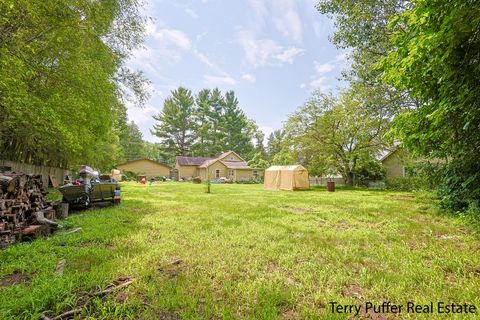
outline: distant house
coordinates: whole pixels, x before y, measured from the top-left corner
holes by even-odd
[[[189,179],[199,176],[202,180],[206,179],[217,180],[224,178],[236,181],[241,180],[248,180],[263,177],[264,171],[263,169],[253,168],[250,167],[243,158],[233,151],[229,151],[221,154],[218,156],[213,158],[201,157],[188,157],[180,156],[176,157],[176,163],[175,167],[178,171],[178,178]]]
[[[400,149],[396,148],[388,152],[382,156],[379,160],[382,164],[386,171],[386,178],[389,179],[400,177],[406,177],[406,168],[411,165],[411,160],[408,156],[406,152]]]
[[[116,167],[122,174],[126,171],[130,171],[140,175],[145,175],[147,179],[158,176],[163,177],[170,177],[170,172],[171,168],[163,163],[148,159],[139,159],[135,160],[129,161],[118,165]]]

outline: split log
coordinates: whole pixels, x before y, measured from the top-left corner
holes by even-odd
[[[55,218],[55,212],[52,202],[46,199],[46,191],[42,183],[41,176],[10,172],[2,172],[0,175],[0,248],[8,245],[23,237],[29,239],[38,235],[49,234],[52,228],[57,227],[57,223],[53,221]],[[41,225],[46,227],[37,227]]]

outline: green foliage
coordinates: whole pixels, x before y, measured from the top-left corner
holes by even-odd
[[[445,158],[449,159],[440,182],[439,192],[444,207],[454,210],[464,210],[471,204],[480,201],[478,154],[480,147],[480,136],[477,131],[480,126],[480,94],[478,88],[478,80],[480,76],[479,60],[480,44],[480,8],[476,1],[428,1],[418,0],[411,3],[408,10],[391,21],[390,28],[393,32],[392,47],[388,54],[377,66],[383,73],[383,79],[401,90],[408,90],[410,95],[420,102],[417,108],[406,111],[398,118],[395,132],[402,139],[403,143],[417,155]]]
[[[122,180],[129,181],[136,181],[136,178],[137,176],[139,174],[132,171],[122,171]]]
[[[153,118],[158,122],[154,126],[153,133],[162,140],[161,146],[166,153],[181,156],[185,156],[191,151],[194,138],[193,132],[194,128],[194,122],[192,116],[194,108],[194,98],[190,90],[182,87],[172,91],[171,96],[166,99],[164,105],[162,112]]]
[[[266,160],[264,159],[262,154],[261,152],[257,152],[249,162],[248,160],[248,165],[253,168],[258,168],[265,169],[269,167],[270,165],[270,163]]]
[[[477,213],[480,205],[480,165],[477,159],[473,161],[470,159],[457,159],[451,161],[442,168],[439,173],[439,186],[438,193],[441,199],[442,199],[441,204],[444,208],[456,211],[473,211],[477,210]]]
[[[384,135],[389,128],[390,124],[389,116],[379,108],[372,108],[371,104],[378,103],[369,99],[363,91],[343,91],[339,98],[316,91],[309,100],[296,112],[289,118],[284,128],[284,138],[281,152],[274,157],[274,163],[282,162],[299,163],[307,166],[311,175],[323,175],[328,171],[334,170],[342,175],[348,185],[353,185],[357,166],[363,162],[371,162],[374,155],[387,145]]]
[[[260,179],[248,179],[236,180],[235,183],[238,184],[263,184],[263,178],[258,178]]]
[[[386,170],[380,162],[374,159],[367,159],[367,160],[360,162],[355,169],[354,173],[355,179],[356,184],[367,186],[369,182],[373,182],[383,180],[386,174]]]
[[[135,1],[74,1],[58,0],[34,1],[0,1],[0,154],[7,159],[35,164],[68,167],[85,162],[96,167],[105,167],[114,162],[118,153],[118,140],[113,131],[116,114],[123,110],[122,88],[131,88],[130,84],[136,83],[133,92],[143,99],[142,76],[124,68],[124,63],[130,51],[141,43],[143,18],[139,15],[139,4]]]
[[[154,127],[154,133],[162,140],[160,144],[162,150],[170,158],[181,155],[211,156],[231,149],[246,158],[253,156],[255,149],[252,141],[254,137],[259,138],[258,129],[254,121],[248,119],[240,107],[234,91],[228,91],[224,96],[219,89],[203,89],[194,97],[190,90],[182,88],[172,91],[172,96],[167,99],[161,114],[154,117],[157,122]]]
[[[282,144],[284,140],[284,132],[280,129],[273,131],[268,138],[267,145],[267,152],[268,160],[273,161],[276,155],[280,153],[282,149]]]

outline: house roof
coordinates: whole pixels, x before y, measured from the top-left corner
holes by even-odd
[[[200,168],[205,168],[220,160],[221,159],[217,158],[211,159],[211,158],[207,160],[202,163],[199,167]]]
[[[218,161],[225,165],[228,169],[252,169],[236,152],[232,151],[228,151],[220,154],[214,158],[204,157],[186,157],[180,156],[176,157],[176,160],[179,165],[189,166],[187,165],[196,166],[200,168],[206,168]],[[222,160],[231,154],[236,155],[240,160]]]
[[[188,165],[197,166],[202,165],[205,161],[210,160],[212,160],[212,158],[206,157],[190,157],[178,156],[177,155],[176,160],[179,165]]]
[[[220,160],[227,168],[232,169],[251,169],[251,167],[244,161],[234,161]]]
[[[139,159],[130,160],[120,164],[117,164],[116,167],[117,167],[131,163],[139,161],[147,161],[152,162],[156,164],[164,166],[170,169],[171,167],[164,163],[157,161],[149,159],[143,158]]]
[[[398,150],[398,148],[392,148],[394,149],[383,151],[380,155],[378,161],[382,162],[388,158]]]

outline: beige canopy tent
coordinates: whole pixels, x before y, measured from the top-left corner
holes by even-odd
[[[269,190],[304,190],[310,188],[308,171],[303,166],[299,165],[292,165],[288,166],[273,166],[269,168],[265,171],[264,180],[264,189]]]

